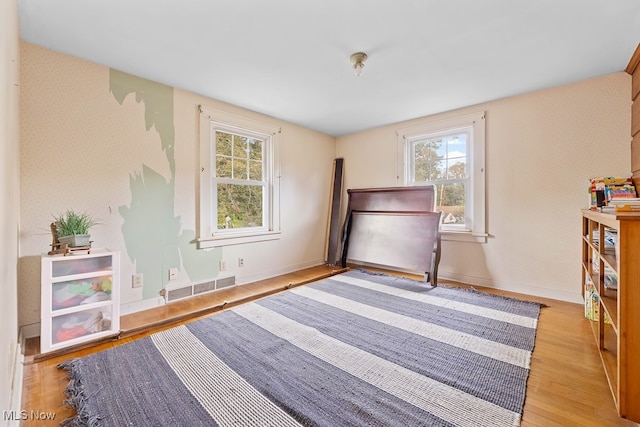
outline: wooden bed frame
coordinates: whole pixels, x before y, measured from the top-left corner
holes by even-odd
[[[424,272],[425,281],[437,287],[437,273],[441,250],[440,227],[442,212],[435,212],[435,186],[422,186],[420,187],[400,187],[357,189],[349,189],[347,212],[343,232],[341,263],[342,267],[346,267],[348,261],[359,263],[372,264],[416,272]]]

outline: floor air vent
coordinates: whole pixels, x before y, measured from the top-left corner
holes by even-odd
[[[166,298],[167,302],[176,301],[174,300],[186,298],[192,296],[192,286],[187,286],[180,288],[172,289],[168,290],[166,294]]]
[[[201,294],[233,286],[235,286],[235,275],[214,280],[187,285],[183,285],[173,288],[168,287],[165,298],[167,303],[187,298]]]
[[[229,276],[231,277],[222,278],[217,280],[216,283],[216,289],[220,289],[232,286],[236,285],[235,284],[235,276]]]
[[[197,295],[206,292],[212,291],[216,289],[216,280],[212,281],[196,284],[193,285],[193,295]]]

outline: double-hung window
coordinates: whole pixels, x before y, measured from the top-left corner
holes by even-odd
[[[436,210],[444,212],[442,225],[443,239],[450,240],[478,241],[482,242],[486,241],[485,227],[484,140],[485,129],[483,112],[460,117],[427,123],[398,130],[401,145],[403,162],[399,166],[404,169],[405,185],[413,186],[426,185],[434,185],[436,189]]]
[[[271,124],[259,122],[201,106],[200,133],[201,178],[200,183],[200,222],[199,247],[203,248],[275,239],[279,237],[279,195],[277,177],[277,143],[279,128]]]

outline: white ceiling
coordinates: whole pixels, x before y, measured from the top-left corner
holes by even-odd
[[[589,78],[624,70],[640,39],[640,0],[623,0],[241,0],[18,0],[20,33],[23,40],[142,77],[253,110],[335,136]],[[362,76],[356,78],[351,68],[349,54],[364,50],[369,56]]]

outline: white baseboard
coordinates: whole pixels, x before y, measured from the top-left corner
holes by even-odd
[[[320,259],[318,260],[314,260],[294,265],[276,269],[264,271],[257,273],[246,275],[242,275],[240,271],[236,271],[236,284],[241,285],[250,283],[261,280],[272,278],[281,275],[316,266],[325,264],[324,260]]]
[[[127,303],[122,303],[120,306],[120,314],[121,316],[145,310],[154,308],[160,306],[165,305],[165,299],[160,296],[151,298]]]
[[[450,280],[466,284],[481,286],[496,289],[527,295],[540,297],[558,300],[572,303],[583,304],[584,302],[580,293],[576,293],[556,290],[547,288],[542,288],[534,286],[521,286],[505,285],[489,279],[475,277],[448,272],[440,271],[438,276],[442,279]]]
[[[558,300],[572,303],[583,304],[584,302],[580,293],[573,293],[551,289],[531,286],[521,286],[505,285],[488,279],[448,272],[440,270],[438,274],[439,279],[449,280],[473,286],[473,285],[496,289],[522,294],[525,296],[534,296]],[[368,266],[391,269],[397,271],[419,275],[421,273],[374,264],[358,262],[350,262],[352,265],[366,267]]]

